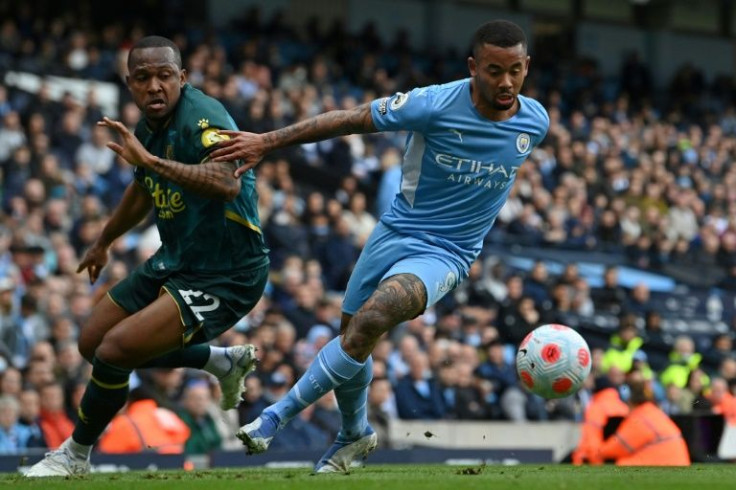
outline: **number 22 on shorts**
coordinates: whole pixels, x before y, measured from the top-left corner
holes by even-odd
[[[178,291],[189,307],[192,312],[199,321],[204,321],[203,312],[209,312],[218,308],[220,304],[220,299],[217,297],[200,291],[192,290],[178,290]]]

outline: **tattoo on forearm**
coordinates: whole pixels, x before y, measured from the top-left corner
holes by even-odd
[[[364,104],[353,109],[347,110],[336,110],[321,114],[306,120],[263,135],[269,150],[291,145],[318,141],[329,138],[348,134],[376,132],[377,130],[372,122],[370,104]]]
[[[426,307],[427,299],[427,294],[425,286],[419,278],[412,274],[399,274],[382,281],[375,292],[351,320],[350,326],[345,333],[349,345],[356,346],[364,360],[370,354],[381,335],[400,323],[411,319],[422,313]]]
[[[185,164],[175,161],[158,158],[152,169],[162,177],[174,182],[191,191],[203,197],[219,199],[231,199],[236,196],[240,188],[239,181],[232,176],[237,165],[233,162],[206,162],[196,165]]]

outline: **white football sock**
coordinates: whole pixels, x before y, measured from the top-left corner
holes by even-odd
[[[226,375],[232,368],[232,360],[226,356],[227,348],[222,347],[210,346],[210,355],[203,369],[208,372],[218,377]]]

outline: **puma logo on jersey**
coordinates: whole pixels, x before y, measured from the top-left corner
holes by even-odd
[[[463,142],[462,136],[462,132],[456,129],[449,129],[448,131],[453,133],[457,135],[461,143]]]

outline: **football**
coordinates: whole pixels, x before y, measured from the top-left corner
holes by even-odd
[[[525,389],[546,399],[561,398],[571,395],[578,391],[591,370],[591,354],[587,343],[579,333],[565,325],[549,324],[537,327],[526,336],[519,346],[516,357],[516,369],[522,385]]]

